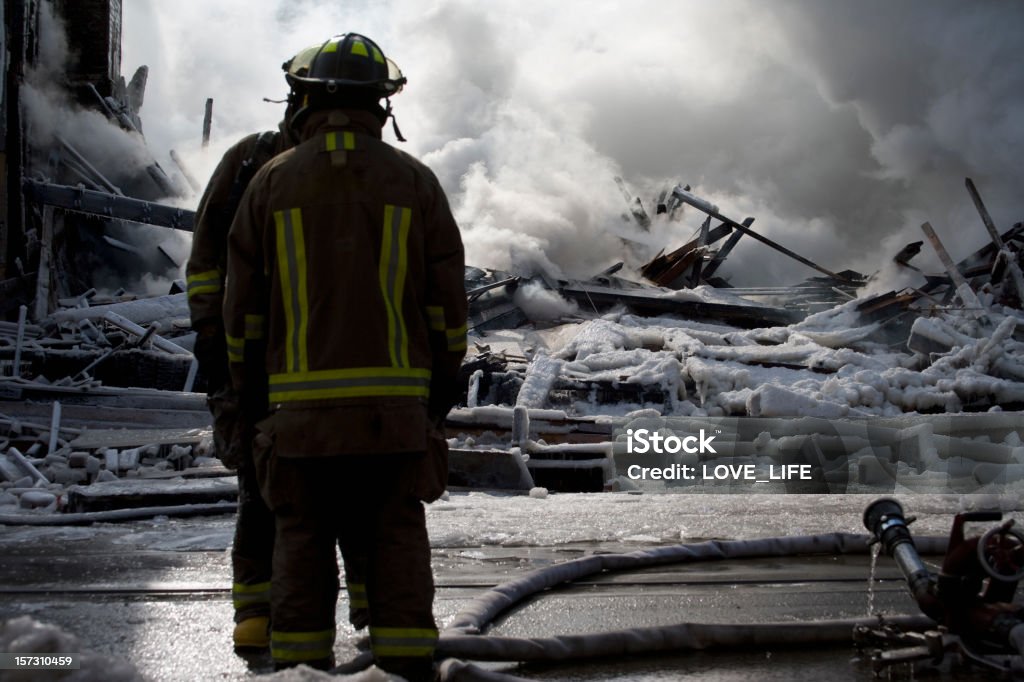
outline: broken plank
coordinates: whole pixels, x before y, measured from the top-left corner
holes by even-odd
[[[732,233],[726,242],[710,262],[704,268],[703,277],[706,281],[712,278],[717,270],[722,264],[742,237],[744,233],[738,230]],[[747,216],[741,224],[749,228],[753,223],[755,219]]]
[[[680,260],[684,258],[697,247],[699,242],[699,238],[686,243],[681,247],[665,255],[660,255],[645,265],[641,273],[645,277],[653,282],[671,282],[687,267],[679,265]],[[705,244],[713,244],[732,232],[732,228],[724,224],[720,224],[708,232]],[[670,279],[669,272],[673,273]]]
[[[954,283],[957,293],[966,307],[975,311],[976,316],[981,314],[983,307],[977,296],[946,250],[940,239],[930,224],[927,220],[921,227]]]
[[[702,319],[742,328],[758,328],[790,325],[803,317],[788,310],[763,306],[751,306],[711,303],[699,301],[682,301],[666,296],[664,292],[627,291],[577,283],[560,288],[560,294],[584,305],[591,303],[598,306],[609,307],[622,304],[640,315],[652,315],[675,314],[691,319]]]
[[[239,494],[236,476],[225,476],[220,478],[200,479],[175,479],[169,480],[123,479],[84,486],[73,486],[68,489],[68,511],[73,513],[187,504],[205,504],[236,500]]]
[[[823,267],[768,238],[755,232],[742,224],[728,218],[719,213],[716,206],[710,204],[677,187],[673,192],[674,196],[713,217],[795,260],[832,278],[841,282],[849,281],[848,279]]]
[[[184,428],[182,429],[96,429],[86,431],[76,438],[69,444],[73,449],[88,450],[94,450],[104,448],[113,448],[136,447],[149,445],[197,444],[212,433],[211,428]]]
[[[1003,249],[1005,246],[987,210],[971,178],[967,177],[965,180],[966,187],[987,231],[988,231],[993,243],[997,249]]]

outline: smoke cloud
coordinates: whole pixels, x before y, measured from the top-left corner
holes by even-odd
[[[72,184],[86,182],[88,186],[107,191],[107,182],[131,197],[147,191],[141,198],[158,199],[161,189],[151,181],[146,169],[154,164],[154,157],[141,134],[121,128],[97,109],[81,105],[73,95],[67,76],[67,67],[71,57],[66,26],[49,1],[38,4],[37,54],[26,74],[21,96],[25,125],[31,145],[27,172],[29,176]],[[77,265],[65,277],[65,285],[115,290],[125,284],[125,278],[143,268],[148,272],[136,286],[152,293],[166,293],[180,269],[157,251],[156,246],[163,240],[168,250],[179,251],[187,236],[166,229],[111,221],[101,230],[73,230],[68,237],[70,258]],[[103,177],[102,182],[95,177],[92,170],[85,171],[87,178],[60,166],[75,159],[79,155]],[[101,239],[104,235],[129,244],[129,251],[113,248]],[[61,139],[75,151],[62,148]]]
[[[468,260],[475,265],[567,276],[588,276],[621,259],[634,268],[661,248],[679,247],[698,227],[704,215],[688,208],[679,222],[657,219],[650,236],[622,217],[627,208],[612,178],[620,174],[653,214],[653,200],[661,190],[685,182],[735,220],[755,216],[754,229],[832,270],[879,271],[905,243],[921,239],[920,223],[930,219],[956,259],[983,245],[986,236],[962,183],[972,176],[1001,230],[1024,217],[1022,178],[1024,79],[1024,4],[925,0],[850,3],[726,1],[542,3],[460,0],[321,3],[310,0],[225,0],[221,2],[133,0],[125,6],[124,72],[144,63],[152,68],[143,116],[152,148],[177,149],[204,180],[226,147],[248,132],[275,127],[284,107],[261,101],[287,93],[279,64],[300,49],[338,32],[359,31],[377,40],[409,77],[409,86],[392,101],[410,152],[432,166],[448,193],[466,243]],[[737,285],[797,282],[817,273],[745,237],[719,272]],[[207,96],[215,98],[214,144],[204,153],[199,150],[203,105]],[[928,270],[939,267],[927,247],[914,263]]]

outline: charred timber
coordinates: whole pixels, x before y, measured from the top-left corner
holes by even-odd
[[[588,307],[609,308],[621,304],[638,314],[655,316],[667,314],[676,314],[691,319],[709,320],[748,329],[776,326],[786,326],[796,322],[803,317],[789,310],[757,306],[748,306],[692,301],[681,301],[662,296],[654,296],[580,284],[561,287],[560,292],[563,296],[574,300],[582,306]]]
[[[695,207],[708,215],[766,245],[840,282],[849,282],[848,278],[833,272],[796,253],[791,250],[735,221],[726,217],[719,213],[717,207],[683,190],[683,188],[678,187],[672,192],[678,199]]]
[[[24,183],[25,196],[31,202],[46,206],[51,206],[84,214],[129,221],[192,232],[194,228],[195,212],[166,205],[82,188],[48,183],[28,179]]]

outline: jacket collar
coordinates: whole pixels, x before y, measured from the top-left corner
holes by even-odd
[[[313,112],[302,127],[301,140],[307,140],[319,134],[335,130],[350,130],[363,133],[379,139],[382,137],[381,132],[383,124],[374,113],[360,109],[336,109]]]

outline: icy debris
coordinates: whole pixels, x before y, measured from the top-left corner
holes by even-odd
[[[547,498],[548,494],[548,489],[541,487],[532,487],[529,492],[529,497],[537,499],[543,499]]]
[[[53,679],[57,678],[71,682],[143,682],[144,679],[132,665],[126,661],[88,652],[88,647],[83,645],[77,637],[53,625],[40,623],[27,615],[0,622],[0,651],[28,654],[51,654],[74,653],[81,665],[78,670],[55,673]],[[26,681],[41,679],[39,671],[17,671],[5,670],[3,680]]]
[[[828,418],[839,418],[848,416],[850,412],[849,404],[843,404],[820,399],[810,395],[778,385],[768,384],[755,389],[747,398],[746,411],[751,416],[760,417],[802,416]]]
[[[57,311],[50,316],[55,323],[74,322],[82,320],[102,320],[107,312],[113,312],[138,325],[169,321],[178,318],[189,318],[189,312],[186,294],[182,293],[104,305],[100,305],[84,308],[74,308]],[[171,328],[168,323],[165,328]]]
[[[542,408],[546,406],[548,396],[561,369],[562,363],[543,354],[538,354],[528,367],[524,381],[519,391],[516,403],[517,407],[534,408]]]
[[[192,447],[187,445],[172,445],[165,448],[154,444],[119,450],[114,448],[101,448],[91,451],[64,449],[46,455],[41,443],[35,443],[22,454],[17,448],[9,447],[6,454],[0,454],[0,488],[5,496],[0,504],[15,504],[24,513],[56,512],[64,510],[69,498],[69,492],[77,486],[114,481],[124,478],[166,477],[166,472],[186,470],[193,466]],[[208,460],[207,466],[220,463],[216,460]],[[45,441],[45,431],[37,437]]]

